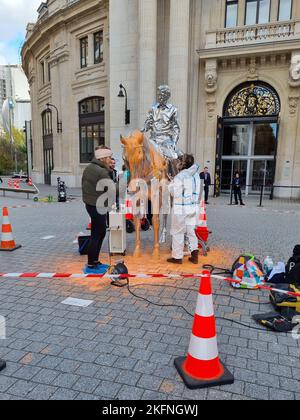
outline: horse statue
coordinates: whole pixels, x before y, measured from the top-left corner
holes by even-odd
[[[168,162],[149,142],[142,132],[137,130],[126,138],[121,136],[121,142],[124,147],[124,153],[123,157],[130,172],[131,182],[140,179],[145,181],[147,185],[147,196],[143,197],[144,201],[151,200],[151,182],[154,178],[160,182],[163,181],[168,182]],[[159,256],[160,242],[159,238],[160,226],[160,215],[158,211],[153,214],[154,245],[153,256],[157,259]],[[134,220],[136,235],[136,245],[134,255],[138,257],[141,255],[141,237],[140,233],[141,229],[140,216],[135,214],[134,216]],[[159,210],[162,208],[162,193],[160,188],[158,201],[159,203]],[[165,235],[166,233],[167,215],[165,214],[163,231]]]

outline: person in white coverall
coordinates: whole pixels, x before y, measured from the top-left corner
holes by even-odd
[[[168,259],[168,263],[183,264],[185,237],[188,238],[191,254],[189,261],[195,264],[198,264],[199,251],[198,248],[198,240],[195,232],[195,228],[197,223],[197,217],[199,206],[201,183],[199,174],[200,172],[200,167],[194,164],[194,157],[191,155],[185,155],[183,159],[182,171],[176,176],[169,186],[170,193],[173,197],[172,223],[171,227],[172,243],[172,258]]]

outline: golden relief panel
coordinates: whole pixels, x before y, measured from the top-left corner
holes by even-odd
[[[265,86],[252,84],[248,86],[241,89],[232,96],[229,101],[226,108],[226,116],[231,117],[274,116],[278,115],[280,111],[280,103],[277,95]]]

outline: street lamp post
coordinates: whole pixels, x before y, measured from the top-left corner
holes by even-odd
[[[120,91],[118,95],[119,98],[125,98],[125,125],[130,125],[130,111],[128,108],[128,97],[126,88],[121,84],[119,85]]]
[[[11,154],[12,162],[14,159],[15,163],[15,171],[16,175],[18,171],[17,156],[17,151],[13,136],[13,132],[12,131],[13,125],[12,120],[13,118],[12,111],[14,107],[14,103],[11,97],[8,102],[9,118],[9,126],[10,138],[11,150]]]
[[[59,120],[59,114],[58,109],[55,105],[48,103],[45,105],[47,106],[47,110],[50,111],[50,107],[54,108],[56,110],[57,116],[57,133],[62,133],[62,122],[63,121]]]

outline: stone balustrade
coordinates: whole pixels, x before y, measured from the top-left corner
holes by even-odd
[[[206,37],[206,44],[205,49],[238,46],[261,43],[300,39],[300,21],[294,21],[279,22],[249,26],[230,28],[207,32]]]

